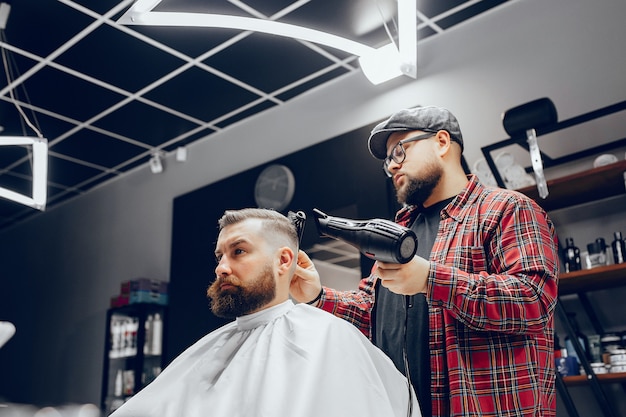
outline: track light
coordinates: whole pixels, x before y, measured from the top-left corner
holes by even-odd
[[[164,167],[163,165],[162,156],[160,152],[156,152],[152,154],[152,155],[149,162],[151,172],[154,174],[158,174],[163,172]]]
[[[181,162],[185,162],[187,159],[187,148],[184,146],[179,146],[176,150],[176,161]]]

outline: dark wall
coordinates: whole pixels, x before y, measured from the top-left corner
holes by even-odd
[[[313,207],[332,215],[364,219],[373,217],[392,218],[397,208],[392,186],[382,171],[381,162],[373,158],[367,149],[366,142],[373,124],[278,159],[174,199],[171,268],[169,291],[170,300],[166,350],[167,357],[171,360],[200,338],[226,322],[210,313],[206,296],[206,289],[214,277],[215,263],[213,253],[217,235],[217,221],[225,210],[256,206],[254,199],[254,188],[256,177],[268,165],[275,163],[284,164],[292,170],[297,185],[291,204],[282,212],[303,210],[308,217],[302,244],[303,248],[310,247],[319,239],[311,214]],[[224,163],[228,164],[228,159],[238,157],[236,152],[223,158]],[[361,267],[368,271],[371,263],[364,260]]]

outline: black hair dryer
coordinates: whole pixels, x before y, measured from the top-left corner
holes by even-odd
[[[415,233],[409,229],[396,223],[384,219],[356,220],[330,216],[317,209],[313,209],[315,222],[320,236],[329,237],[343,241],[358,249],[361,253],[370,258],[384,262],[406,264],[413,258],[417,249],[417,239]]]

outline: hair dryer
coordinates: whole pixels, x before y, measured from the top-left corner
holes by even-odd
[[[391,221],[382,219],[356,220],[330,216],[317,209],[313,209],[315,216],[315,222],[320,236],[331,237],[345,242],[353,246],[366,256],[372,259],[386,262],[403,264],[409,262],[415,255],[417,248],[417,238],[414,232],[409,229]]]

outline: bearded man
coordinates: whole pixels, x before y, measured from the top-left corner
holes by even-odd
[[[352,322],[389,356],[412,383],[418,396],[423,415],[438,417],[517,416],[555,417],[556,406],[553,331],[559,264],[557,239],[554,226],[543,209],[526,196],[513,191],[482,186],[477,177],[464,171],[462,161],[464,142],[457,118],[446,108],[429,106],[399,110],[373,129],[368,141],[370,153],[382,162],[383,170],[393,183],[399,203],[403,205],[395,221],[414,230],[419,242],[416,256],[406,264],[377,262],[370,276],[363,279],[356,291],[338,291],[322,286],[313,264],[305,254],[301,254],[291,294],[297,301],[315,300],[314,305]]]
[[[227,210],[219,222],[220,231],[215,250],[217,263],[215,280],[207,290],[213,313],[234,321],[206,335],[179,356],[151,383],[113,413],[114,417],[275,417],[354,416],[388,417],[420,416],[419,405],[411,386],[388,357],[353,326],[343,320],[306,304],[294,304],[289,298],[289,288],[297,266],[299,238],[296,228],[288,218],[278,212],[262,209]]]

